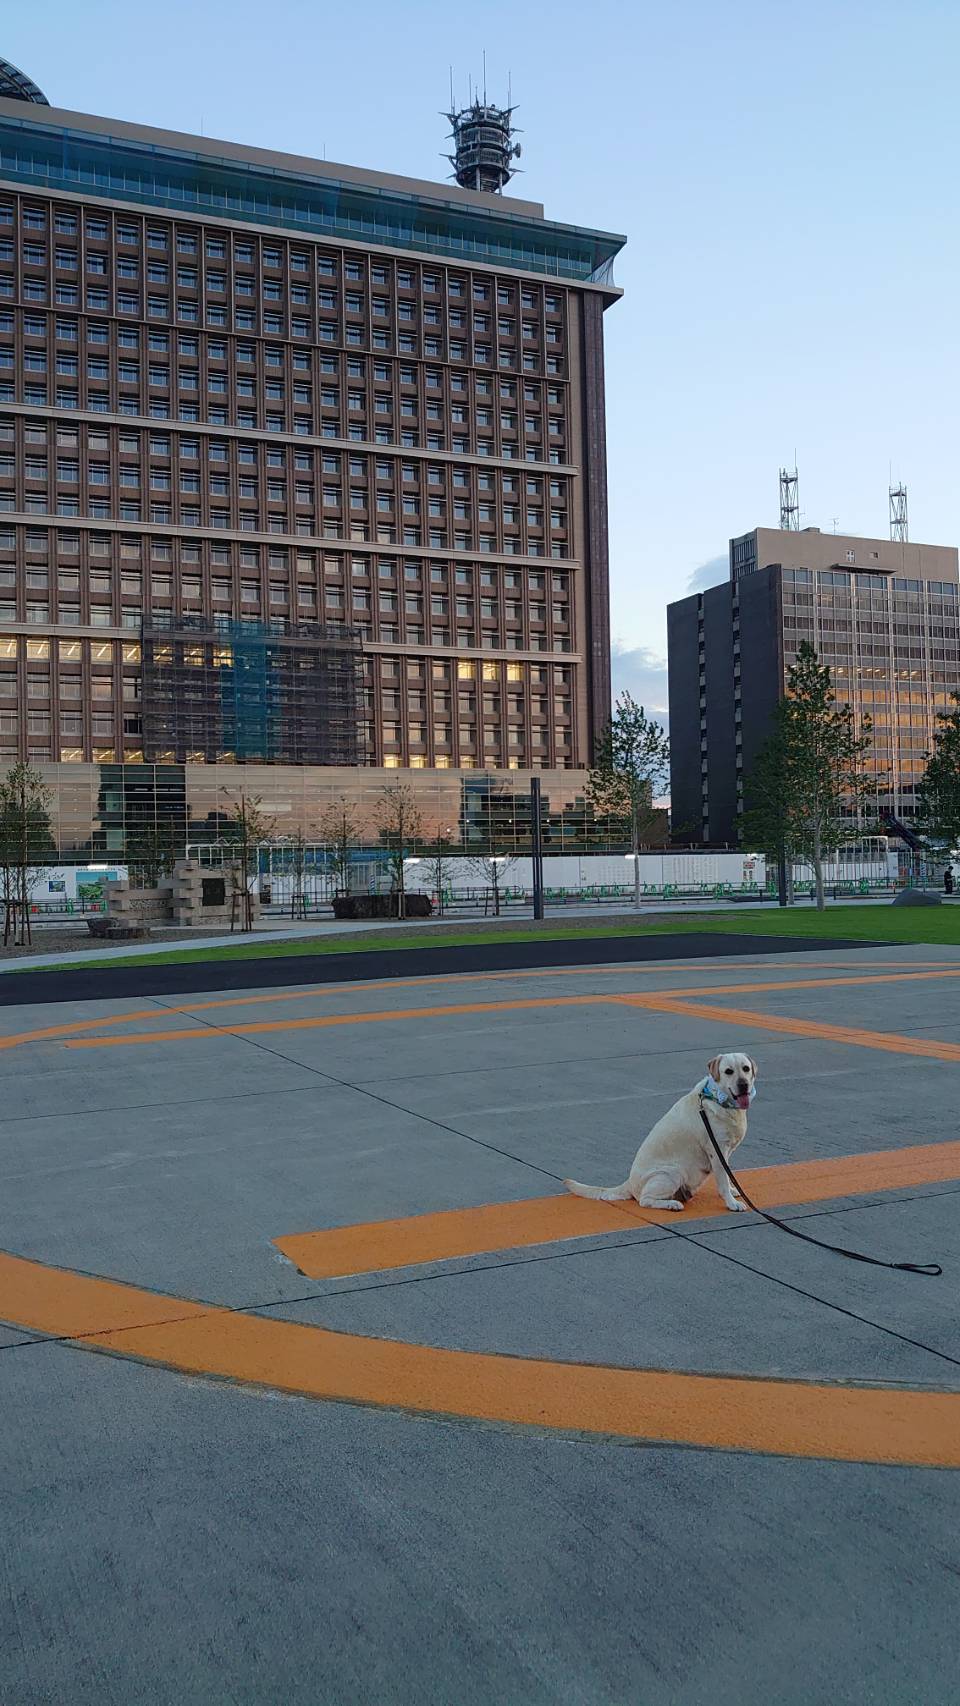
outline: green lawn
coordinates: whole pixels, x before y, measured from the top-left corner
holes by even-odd
[[[698,914],[674,913],[593,925],[586,918],[566,923],[547,921],[541,929],[500,927],[443,930],[434,928],[415,935],[409,930],[276,941],[260,939],[235,941],[208,949],[184,947],[153,951],[109,963],[97,957],[69,963],[71,967],[109,970],[111,965],[139,966],[380,951],[388,948],[415,951],[427,947],[457,947],[492,942],[524,942],[535,936],[537,940],[605,939],[644,935],[707,932],[711,933],[816,938],[845,938],[856,941],[960,945],[960,905],[931,908],[894,908],[888,903],[831,906],[822,914],[809,907],[751,912],[730,910]],[[60,967],[32,968],[27,960],[17,970],[56,970]]]

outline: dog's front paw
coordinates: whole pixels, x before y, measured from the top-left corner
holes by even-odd
[[[732,1212],[743,1211],[748,1212],[747,1204],[738,1198],[732,1198],[726,1202],[727,1209]]]

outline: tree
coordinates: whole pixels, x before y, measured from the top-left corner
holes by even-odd
[[[927,755],[926,767],[918,790],[919,826],[930,844],[948,859],[960,844],[960,693],[951,693],[952,707],[937,713],[933,752]]]
[[[328,864],[333,873],[337,892],[348,892],[352,850],[360,843],[360,833],[355,814],[347,796],[342,795],[327,807],[320,819],[320,835],[328,850]]]
[[[21,761],[12,766],[0,783],[0,882],[4,904],[4,947],[12,935],[20,947],[32,943],[30,916],[31,896],[54,849],[48,806],[49,793],[40,776],[28,763]]]
[[[127,862],[133,875],[141,887],[157,887],[162,878],[170,874],[177,860],[184,852],[183,838],[177,834],[172,823],[163,821],[131,832],[127,839]]]
[[[639,854],[645,838],[662,816],[653,805],[654,796],[663,790],[669,776],[669,741],[661,725],[646,716],[643,706],[637,704],[630,693],[625,691],[618,696],[613,714],[597,744],[595,767],[590,771],[587,792],[596,813],[621,820],[629,837],[634,863],[635,905],[640,906],[640,873]]]
[[[436,896],[438,915],[444,916],[444,891],[454,847],[452,839],[446,832],[438,828],[435,836],[429,843],[422,862],[426,867],[431,889]]]
[[[501,885],[506,874],[518,862],[515,855],[492,852],[487,855],[474,857],[469,861],[471,870],[481,878],[485,887],[492,891],[495,917],[500,915],[501,895]]]
[[[821,664],[812,645],[804,640],[788,673],[786,696],[777,707],[772,735],[760,750],[748,780],[748,795],[755,791],[754,811],[760,811],[761,839],[791,856],[807,860],[814,868],[817,908],[825,907],[823,868],[825,856],[844,842],[857,839],[864,833],[863,813],[874,785],[864,771],[864,761],[872,746],[870,718],[863,716],[858,736],[852,706],[837,703],[829,666]]]
[[[792,863],[796,850],[794,830],[789,809],[788,771],[783,733],[778,720],[774,732],[758,751],[747,779],[746,806],[740,821],[740,841],[743,848],[762,850],[786,874],[786,893],[781,892],[781,905],[792,901]]]
[[[398,894],[398,917],[405,917],[405,879],[404,860],[421,835],[422,817],[412,789],[399,780],[381,789],[377,812],[381,844],[388,850],[392,891]]]
[[[262,797],[249,797],[242,791],[235,798],[224,788],[224,793],[230,804],[221,833],[231,852],[231,875],[235,907],[239,902],[242,930],[247,933],[253,929],[253,918],[250,891],[250,879],[258,874],[260,845],[271,837],[275,820],[261,812]]]
[[[307,919],[307,900],[305,890],[305,879],[307,840],[302,828],[298,828],[291,836],[286,839],[285,846],[289,861],[289,871],[292,879],[291,888],[291,921],[297,918]]]

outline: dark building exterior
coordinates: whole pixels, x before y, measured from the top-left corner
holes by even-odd
[[[936,714],[960,686],[958,554],[956,548],[825,534],[812,527],[801,532],[760,529],[731,541],[729,581],[668,606],[668,634],[672,823],[675,841],[735,845],[751,764],[770,731],[771,714],[785,690],[787,673],[801,641],[808,640],[831,669],[838,696],[853,705],[857,721],[868,714],[874,727],[870,766],[875,776],[877,811],[907,822],[916,812],[915,789],[931,746]]]
[[[449,185],[431,184],[53,109],[30,81],[9,67],[0,94],[0,769],[21,756],[40,766],[58,797],[81,769],[298,763],[337,767],[342,793],[353,765],[381,769],[556,773],[583,770],[610,706],[602,313],[618,295],[610,272],[623,238],[546,221],[540,205]]]

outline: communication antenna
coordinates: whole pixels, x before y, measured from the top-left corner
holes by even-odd
[[[488,101],[486,86],[486,58],[483,54],[483,99],[474,90],[472,77],[468,77],[468,105],[458,109],[454,102],[452,70],[450,76],[450,109],[444,114],[450,125],[455,152],[445,156],[454,168],[452,175],[458,184],[465,188],[500,194],[517,169],[512,162],[521,156],[521,145],[515,141],[516,131],[513,122],[512,90],[508,90],[508,103],[502,108]]]
[[[891,540],[903,543],[908,541],[908,522],[907,487],[901,482],[897,487],[889,486],[889,523]]]
[[[780,529],[800,532],[800,514],[798,492],[798,475],[795,458],[793,471],[780,467],[779,475]]]

